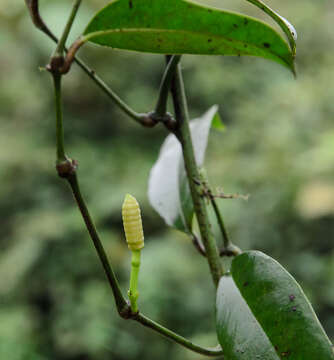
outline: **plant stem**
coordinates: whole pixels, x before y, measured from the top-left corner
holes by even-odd
[[[136,112],[129,107],[101,78],[97,75],[95,71],[85,64],[80,58],[75,56],[74,60],[78,65],[98,86],[114,103],[130,117],[139,123],[146,126],[146,119],[144,115]],[[59,43],[57,38],[46,25],[40,15],[39,11],[38,0],[26,0],[27,5],[33,22],[35,26],[45,34],[56,43]],[[63,49],[67,52],[67,48]]]
[[[223,352],[220,347],[216,348],[205,348],[195,344],[189,340],[179,335],[157,323],[140,313],[138,313],[133,319],[137,321],[143,325],[155,331],[181,345],[195,352],[203,355],[216,357],[217,356],[222,356]]]
[[[159,116],[161,116],[161,117],[165,115],[167,111],[167,102],[169,93],[171,86],[172,81],[174,76],[176,67],[181,59],[181,55],[173,55],[170,59],[167,66],[161,82],[159,93],[159,98],[155,109],[155,113]]]
[[[137,122],[143,124],[142,120],[143,118],[143,114],[137,113],[120,98],[102,79],[79,58],[75,56],[74,60],[79,66],[98,86],[119,108],[131,118]]]
[[[109,263],[108,259],[98,234],[94,223],[91,217],[87,207],[81,193],[76,173],[68,177],[68,181],[77,204],[89,233],[106,274],[111,288],[113,292],[117,308],[119,312],[123,311],[127,307],[127,303],[121,291],[119,283],[113,270]]]
[[[76,162],[72,161],[65,156],[63,130],[62,122],[63,118],[62,113],[61,90],[61,74],[53,73],[56,97],[57,133],[57,160],[59,166],[58,170],[59,174],[67,180],[69,184],[78,207],[80,211],[86,226],[103,267],[114,296],[117,309],[120,316],[125,319],[132,319],[153,330],[194,352],[210,356],[218,356],[222,355],[222,349],[207,349],[197,345],[168,329],[151,320],[142,314],[138,313],[136,306],[133,312],[122,293],[120,286],[112,267],[109,262],[96,228],[82,195],[76,173]],[[138,276],[138,272],[133,274],[132,281],[130,281],[130,288],[137,288],[136,284]],[[137,260],[138,254],[133,257]]]
[[[223,239],[223,243],[224,249],[227,249],[231,244],[224,222],[223,218],[219,209],[216,201],[211,189],[206,172],[204,168],[199,169],[200,177],[205,192],[211,203],[215,213],[217,220]]]
[[[140,251],[133,251],[132,262],[132,270],[130,282],[130,289],[131,309],[122,293],[122,292],[115,274],[111,266],[98,234],[96,228],[82,195],[76,173],[76,162],[70,160],[65,156],[64,141],[61,83],[62,74],[56,72],[52,72],[54,82],[55,92],[56,114],[57,163],[59,166],[58,170],[60,175],[67,179],[86,226],[103,267],[106,274],[115,299],[118,312],[124,319],[132,319],[153,330],[181,345],[195,352],[209,356],[219,356],[223,354],[221,348],[212,349],[199,346],[155,322],[138,312],[136,301],[138,296],[137,289],[138,276],[140,261]],[[63,51],[66,40],[81,1],[77,0],[72,11],[71,15],[62,37],[60,44],[58,44],[55,54],[58,55]],[[33,3],[38,7],[38,2]]]
[[[57,163],[61,162],[66,161],[67,158],[65,153],[64,144],[64,138],[63,119],[62,104],[61,81],[61,75],[54,72],[53,76],[55,93],[56,116],[56,133],[57,155]]]
[[[38,0],[25,0],[27,6],[30,13],[30,15],[35,26],[49,37],[56,42],[58,41],[56,37],[55,36],[46,25],[40,15],[39,11],[39,7]]]
[[[223,273],[222,265],[220,261],[219,254],[209,221],[205,201],[201,193],[201,187],[196,183],[200,177],[199,171],[196,163],[189,125],[189,116],[181,68],[180,63],[177,68],[172,86],[172,93],[175,111],[175,114],[178,125],[177,135],[182,147],[185,166],[195,210],[203,243],[205,248],[213,281],[217,288],[219,280]]]
[[[214,210],[217,220],[223,239],[223,244],[225,249],[226,249],[231,245],[231,241],[230,240],[227,232],[226,229],[223,218],[219,209],[216,201],[214,197],[210,197],[210,200]]]
[[[129,107],[110,87],[92,70],[80,59],[77,57],[75,57],[74,60],[85,73],[97,84],[99,88],[103,90],[106,95],[124,112],[131,118],[136,121],[140,123],[141,123],[142,116],[143,115],[136,112]]]
[[[131,309],[133,313],[137,313],[138,312],[138,308],[137,301],[139,294],[137,288],[138,290],[138,278],[140,266],[141,259],[140,258],[141,254],[141,250],[134,250],[136,251],[132,251],[131,268],[130,283],[129,292],[129,296],[131,307]]]
[[[66,42],[71,29],[75,18],[79,8],[82,0],[75,0],[71,13],[65,27],[62,35],[59,41],[55,51],[55,56],[62,56],[63,54]]]
[[[129,311],[127,303],[122,293],[116,276],[109,262],[101,241],[87,207],[81,193],[76,174],[73,174],[67,179],[69,183],[75,199],[84,220],[86,226],[94,245],[109,281],[109,284],[112,289],[119,314],[126,319],[131,319],[136,321],[169,339],[195,352],[209,356],[221,356],[223,353],[221,349],[217,349],[205,348],[198,345],[166,328],[150,319],[141,313],[139,313],[137,307],[133,313],[133,309]],[[132,281],[136,283],[135,275]],[[139,255],[135,255],[136,258]],[[137,288],[136,286],[132,288]]]

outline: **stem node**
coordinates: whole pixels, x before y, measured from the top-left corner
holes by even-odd
[[[58,162],[56,166],[56,167],[59,177],[64,178],[68,178],[76,173],[76,171],[78,167],[78,162],[75,160],[67,158],[65,161]]]
[[[153,111],[148,114],[147,115],[155,125],[156,124],[160,122],[163,123],[168,130],[174,133],[175,133],[177,128],[177,124],[172,114],[171,114],[167,112],[162,115],[155,111]]]
[[[125,320],[133,319],[134,315],[131,309],[130,303],[127,301],[125,306],[123,308],[119,309],[118,308],[118,312],[121,318]]]
[[[157,125],[158,121],[157,120],[153,115],[153,112],[148,113],[138,114],[139,116],[139,121],[141,125],[145,127],[152,128]]]
[[[62,71],[61,70],[64,65],[65,61],[64,57],[61,55],[56,55],[51,57],[49,64],[46,65],[46,70],[53,74],[61,75],[62,73]]]

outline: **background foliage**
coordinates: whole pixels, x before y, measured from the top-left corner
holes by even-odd
[[[294,80],[286,69],[262,59],[185,56],[183,62],[191,114],[195,118],[215,103],[220,105],[220,114],[226,126],[225,133],[213,132],[207,155],[207,167],[211,182],[229,193],[251,194],[250,200],[223,200],[221,205],[232,240],[244,249],[259,249],[278,259],[302,283],[330,337],[334,340],[334,262],[333,251],[334,223],[334,192],[333,175],[334,132],[332,124],[334,113],[333,91],[334,75],[332,58],[334,39],[331,23],[334,13],[334,6],[329,0],[296,2],[272,0],[266,2],[290,20],[299,32],[297,65],[298,79]],[[53,47],[49,40],[33,28],[22,1],[1,0],[0,5],[0,200],[0,275],[0,358],[11,360],[144,359],[197,359],[201,357],[179,348],[136,324],[119,319],[103,273],[68,189],[57,177],[54,168],[55,150],[53,100],[50,76],[37,68],[46,64]],[[131,191],[142,205],[146,242],[140,279],[140,306],[143,311],[164,324],[204,344],[214,345],[216,341],[213,316],[214,296],[206,261],[198,256],[187,238],[166,226],[147,203],[147,178],[167,131],[161,127],[150,130],[140,127],[120,112],[74,65],[73,70],[64,82],[66,133],[69,153],[80,162],[80,176],[83,190],[123,286],[127,288],[130,255],[124,241],[120,211],[124,194]],[[137,111],[147,111],[153,108],[164,63],[162,56],[144,55],[89,46],[80,53]],[[42,13],[52,29],[59,35],[71,6],[68,1],[45,1],[41,2]],[[87,0],[82,7],[73,34],[78,34],[95,11],[108,1]],[[257,9],[242,1],[210,1],[203,2],[262,16]]]

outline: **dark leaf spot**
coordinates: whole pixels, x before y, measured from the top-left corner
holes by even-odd
[[[237,24],[233,24],[234,29],[235,28],[238,28],[238,25]]]
[[[211,41],[212,43],[212,39],[208,39],[209,44]]]
[[[290,296],[289,294],[289,299],[292,303],[295,299],[295,296],[292,294]]]
[[[244,25],[247,25],[249,22],[247,18],[244,18]]]
[[[270,48],[270,44],[266,42],[263,43],[264,47],[269,48]]]
[[[246,282],[242,285],[245,287],[247,287],[249,284],[249,282]]]
[[[133,8],[133,4],[132,0],[129,0],[129,8],[132,9]]]

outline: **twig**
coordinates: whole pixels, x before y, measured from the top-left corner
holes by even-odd
[[[199,237],[194,234],[192,235],[193,237],[193,243],[198,252],[204,257],[206,257],[206,253],[205,248],[203,244],[199,238]]]
[[[220,347],[214,348],[205,348],[195,344],[170,330],[151,320],[139,312],[134,313],[123,295],[118,281],[104,249],[91,216],[82,195],[77,177],[77,162],[68,158],[65,152],[63,124],[62,102],[61,83],[62,73],[53,69],[52,73],[54,81],[56,112],[56,119],[57,169],[59,176],[67,180],[71,188],[74,197],[81,214],[105,272],[114,296],[118,312],[122,318],[134,320],[151,329],[159,333],[165,337],[183,346],[188,349],[200,354],[210,356],[222,356],[223,352]],[[32,15],[38,15],[38,1],[26,0],[27,5],[31,11]],[[41,19],[37,17],[36,21],[41,29],[45,32],[45,28]],[[65,41],[71,26],[69,25],[65,30],[62,37]],[[62,51],[61,47],[57,47],[56,58],[59,54],[57,51]],[[73,23],[72,14],[68,23]],[[77,0],[75,6],[80,3],[81,0]],[[74,9],[71,14],[75,13]]]
[[[181,59],[181,55],[175,55],[170,58],[170,59],[166,67],[162,80],[160,87],[159,94],[159,98],[157,104],[155,108],[155,113],[159,116],[163,116],[166,114],[167,108],[167,104],[168,96],[171,86],[172,81],[175,73],[176,68]]]
[[[138,113],[133,110],[100,78],[96,73],[96,72],[83,62],[79,57],[75,56],[74,60],[79,66],[88,76],[89,78],[93,80],[104,93],[122,110],[131,118],[143,126],[148,127],[152,127],[156,125],[156,121],[152,120],[147,114]],[[39,4],[38,0],[25,0],[31,16],[33,22],[35,26],[50,38],[56,43],[58,43],[58,39],[50,30],[46,25],[40,15],[39,10]],[[69,51],[65,47],[65,52]]]
[[[51,32],[44,22],[40,15],[39,10],[39,4],[38,0],[25,0],[26,4],[28,8],[33,22],[36,27],[52,39],[53,41],[58,42],[58,40],[55,35]]]
[[[94,245],[105,272],[114,295],[115,300],[119,315],[124,319],[132,319],[153,330],[159,333],[165,337],[195,352],[209,356],[219,356],[223,355],[222,349],[205,348],[195,344],[189,340],[164,327],[150,319],[141,313],[136,313],[131,311],[131,308],[125,299],[122,293],[116,276],[109,262],[101,241],[98,234],[83,197],[81,193],[76,173],[75,172],[66,177],[70,186],[77,204]]]
[[[195,344],[188,340],[178,335],[166,328],[149,319],[143,315],[139,313],[134,319],[135,320],[141,323],[141,324],[158,332],[162,335],[193,351],[203,355],[214,357],[223,356],[223,351],[220,346],[213,348],[204,348]]]
[[[62,76],[58,74],[54,73],[53,75],[55,94],[56,119],[56,130],[57,152],[57,163],[60,163],[66,161],[67,159],[65,152],[64,143],[64,136],[63,121],[62,104],[61,81]]]
[[[80,189],[76,173],[68,175],[67,179],[69,184],[87,229],[92,240],[109,282],[109,284],[113,292],[117,308],[120,315],[123,316],[128,310],[128,304],[126,300],[121,291],[119,283],[113,270],[109,263],[101,241],[98,234],[94,223],[91,217],[82,195]]]
[[[215,198],[226,199],[241,199],[247,201],[248,201],[250,196],[249,194],[245,195],[239,194],[240,193],[232,194],[225,194],[222,189],[217,188],[217,194],[212,194],[211,196]]]
[[[211,228],[204,199],[201,194],[201,190],[200,186],[196,185],[193,179],[199,179],[200,177],[194,154],[189,125],[189,116],[181,68],[180,64],[178,64],[171,90],[173,98],[176,119],[178,127],[176,133],[182,147],[185,167],[188,179],[195,211],[199,226],[202,239],[206,252],[211,274],[215,285],[217,288],[219,280],[223,273],[223,270],[215,240]]]
[[[57,45],[54,56],[63,56],[63,53],[65,48],[66,42],[73,24],[75,18],[79,8],[82,0],[76,0],[73,7],[69,18],[65,27],[62,35]]]
[[[60,177],[65,178],[68,182],[87,229],[91,238],[104,270],[113,293],[117,309],[120,316],[125,319],[132,319],[157,332],[169,339],[197,353],[209,356],[220,356],[223,354],[221,349],[215,349],[205,348],[195,344],[183,337],[153,321],[148,318],[141,313],[132,311],[131,307],[123,295],[120,286],[113,269],[108,260],[108,258],[98,234],[94,223],[85,202],[81,192],[77,176],[77,169],[78,165],[76,161],[70,159],[66,156],[64,142],[62,102],[61,83],[62,74],[53,71],[52,73],[54,79],[56,112],[57,164],[57,170]]]
[[[201,168],[199,171],[200,176],[199,185],[202,186],[202,196],[206,197],[211,204],[213,208],[223,240],[223,246],[219,253],[220,256],[236,256],[240,254],[241,250],[236,246],[232,243],[226,229],[223,217],[215,199],[216,197],[212,192],[207,176],[205,169]]]

